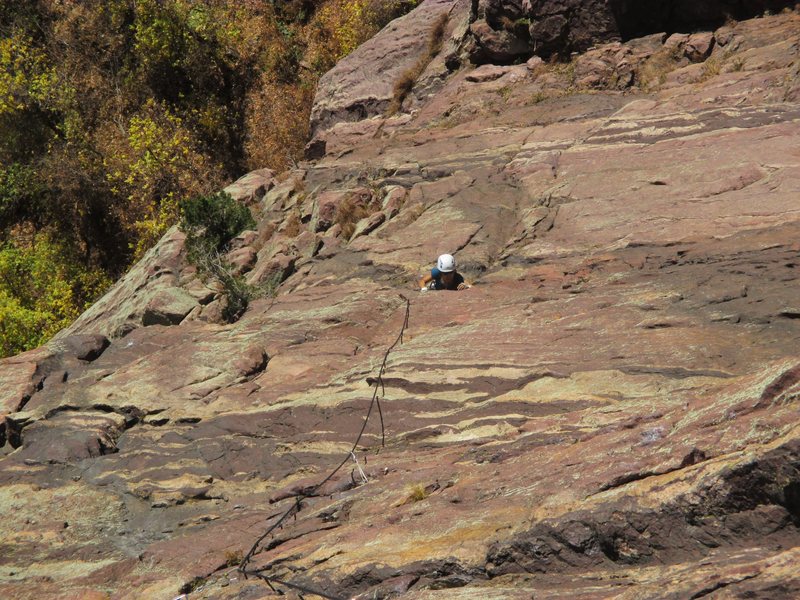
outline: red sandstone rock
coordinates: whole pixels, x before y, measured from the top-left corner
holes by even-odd
[[[319,81],[311,117],[312,131],[317,132],[329,128],[336,122],[358,120],[385,112],[392,98],[394,82],[407,70],[414,65],[427,48],[429,33],[435,20],[444,12],[450,13],[453,21],[458,20],[451,12],[456,9],[461,15],[469,12],[469,0],[425,0],[419,7],[407,15],[392,22],[379,35],[363,44],[358,50],[341,61]]]
[[[226,260],[233,266],[235,271],[239,274],[250,271],[257,261],[257,253],[251,246],[245,246],[230,252],[226,255]]]
[[[713,48],[715,40],[712,32],[694,33],[688,37],[685,46],[685,55],[693,62],[699,62],[705,60],[709,55]]]
[[[351,237],[353,239],[360,236],[369,234],[383,224],[386,219],[386,215],[382,212],[378,212],[370,216],[361,219],[358,223]]]
[[[489,62],[496,61],[502,63],[507,63],[523,56],[527,57],[530,53],[530,46],[527,40],[521,39],[509,32],[502,29],[498,30],[493,29],[486,21],[477,21],[470,26],[470,31],[477,41],[477,47],[473,53],[475,59],[482,62]]]
[[[274,280],[282,281],[294,270],[296,258],[282,253],[278,253],[272,257],[269,261],[260,261],[257,267],[250,272],[247,278],[249,284],[256,284],[263,283]]]
[[[257,242],[259,235],[257,231],[247,230],[234,237],[229,244],[230,250],[236,250],[248,246],[253,246]]]
[[[198,304],[190,294],[179,288],[159,290],[149,298],[142,314],[142,325],[169,325],[178,323]]]
[[[599,46],[571,64],[539,64],[529,78],[466,82],[468,70],[454,74],[387,135],[342,135],[337,152],[290,174],[257,203],[259,253],[250,281],[287,276],[275,297],[255,298],[237,323],[221,323],[221,302],[184,261],[181,237],[172,232],[108,295],[49,346],[0,362],[3,415],[0,431],[0,529],[5,547],[0,583],[2,597],[66,597],[99,588],[121,598],[193,596],[224,599],[272,594],[267,586],[231,567],[306,489],[299,512],[266,538],[251,566],[273,576],[346,598],[398,594],[418,599],[688,597],[714,596],[791,597],[800,592],[797,512],[800,460],[796,408],[800,390],[797,305],[800,163],[796,150],[800,109],[793,97],[798,16],[789,14],[739,22],[724,49],[711,51],[720,72],[676,60],[650,90],[615,88],[612,73],[626,62],[636,75],[661,56],[661,37]],[[348,242],[335,224],[318,238],[311,215],[323,194],[365,186],[376,191],[386,222]],[[453,252],[474,287],[462,292],[416,292],[416,280],[442,252]],[[202,310],[177,325],[141,325],[145,299],[183,289]],[[353,458],[348,454],[366,416],[378,369],[405,320],[402,294],[411,299],[409,327],[388,356],[380,388],[381,412],[372,414]],[[100,331],[112,342],[91,360],[68,337]],[[594,83],[591,92],[578,89],[575,77],[583,60]],[[317,490],[313,487],[344,460],[344,468]]]
[[[235,200],[249,206],[258,203],[265,195],[269,191],[276,185],[275,174],[271,169],[260,169],[247,174],[225,188],[224,191],[231,195]]]

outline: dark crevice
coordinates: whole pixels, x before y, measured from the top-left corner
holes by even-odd
[[[619,371],[629,375],[652,374],[662,375],[667,378],[674,379],[682,379],[694,377],[706,377],[729,378],[735,376],[730,373],[715,370],[705,369],[692,370],[680,367],[656,367],[631,365],[624,367],[617,367]]]
[[[800,482],[795,481],[790,483],[784,487],[783,492],[784,500],[784,504],[786,508],[792,516],[796,525],[800,527]]]
[[[613,0],[610,5],[621,37],[623,41],[655,33],[689,32],[699,30],[714,30],[730,20],[743,20],[757,17],[768,11],[778,11],[786,7],[793,7],[795,3],[784,0],[710,0],[699,2],[684,0]]]
[[[488,578],[484,569],[477,567],[468,567],[451,558],[425,561],[411,564],[400,569],[375,563],[363,566],[348,576],[339,584],[333,586],[339,594],[343,594],[347,597],[384,598],[394,597],[409,590],[437,590],[461,588]]]
[[[656,476],[668,474],[702,462],[707,459],[705,452],[694,447],[682,460],[677,467],[660,471],[644,471],[625,474],[615,478],[610,482],[603,485],[599,488],[599,492],[605,491],[626,485],[626,484]]]
[[[626,484],[645,479],[651,477],[665,474],[678,469],[674,469],[661,472],[645,471],[625,474],[617,477],[611,481],[603,485],[599,488],[599,492],[605,491],[626,485]]]
[[[21,399],[14,412],[18,412],[23,410],[32,397],[32,395],[28,394],[30,395],[24,395]]]
[[[561,0],[557,2],[530,2],[525,9],[519,2],[487,2],[484,9],[476,12],[479,21],[484,19],[491,32],[479,31],[475,36],[476,46],[469,57],[476,63],[509,64],[534,55],[550,59],[568,60],[573,52],[582,52],[599,43],[630,40],[656,34],[689,33],[701,31],[712,31],[729,22],[749,19],[795,6],[794,0],[711,0],[700,2],[689,0]]]
[[[22,397],[15,410],[16,413],[22,411],[36,393],[41,391],[44,387],[45,380],[47,379],[47,375],[44,375],[33,387],[33,389],[30,394],[27,394]],[[37,371],[39,371],[39,367],[37,367]]]
[[[6,432],[5,434],[7,443],[14,449],[21,447],[22,443],[22,430],[25,425],[21,422],[6,418],[5,423],[5,428]]]
[[[77,412],[82,410],[81,407],[70,405],[64,404],[66,405],[61,405],[49,410],[42,419],[47,420],[61,413],[66,412]]]
[[[0,431],[0,448],[7,442],[14,449],[20,448],[23,444],[23,431],[30,426],[40,421],[46,421],[62,413],[71,412],[75,413],[95,411],[108,414],[117,414],[124,417],[124,424],[110,436],[111,444],[107,443],[104,439],[98,437],[98,448],[100,456],[118,452],[117,443],[122,434],[132,427],[141,422],[146,413],[135,406],[115,407],[103,404],[96,404],[88,408],[65,404],[51,409],[40,419],[15,419],[13,414],[8,416],[2,424],[2,431]]]

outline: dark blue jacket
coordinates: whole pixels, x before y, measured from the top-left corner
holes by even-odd
[[[456,271],[453,278],[452,284],[447,288],[442,280],[442,274],[437,267],[431,268],[431,276],[433,279],[428,286],[429,290],[456,290],[461,283],[464,283],[464,279],[462,275]]]

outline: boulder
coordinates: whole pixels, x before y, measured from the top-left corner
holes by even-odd
[[[224,310],[227,303],[223,296],[214,300],[206,305],[202,306],[200,312],[196,317],[199,321],[209,323],[222,323],[224,320]]]
[[[526,66],[529,71],[535,72],[541,68],[545,64],[542,58],[538,56],[533,56],[526,62]]]
[[[327,191],[318,195],[311,220],[311,227],[312,231],[324,231],[330,228],[333,224],[338,206],[349,196],[349,192],[345,191]]]
[[[303,260],[308,260],[315,256],[321,245],[321,243],[318,235],[311,231],[305,230],[295,237],[291,244],[292,254]]]
[[[225,258],[227,262],[231,264],[235,273],[240,274],[251,270],[257,261],[257,252],[250,246],[246,246],[232,251],[227,254]]]
[[[166,296],[174,295],[179,297],[181,275],[184,268],[184,249],[185,235],[175,226],[166,232],[153,248],[99,300],[88,309],[71,325],[54,336],[54,341],[76,334],[102,334],[111,339],[121,336],[142,325],[142,316],[147,306],[159,292],[168,290]]]
[[[630,49],[619,43],[609,43],[597,49],[587,51],[576,59],[574,72],[575,82],[579,88],[590,88],[625,89],[633,83],[634,77],[634,72],[631,59],[633,54]]]
[[[249,230],[245,230],[233,238],[228,244],[231,250],[235,250],[247,246],[252,246],[257,242],[259,235],[258,231]]]
[[[730,25],[726,25],[721,27],[714,32],[714,36],[716,44],[723,47],[727,47],[735,38],[735,28]]]
[[[274,171],[267,169],[259,169],[245,175],[228,186],[223,191],[229,194],[237,201],[249,206],[260,202],[267,192],[273,188],[276,184],[275,175]]]
[[[156,325],[175,325],[181,322],[198,304],[197,300],[184,290],[180,288],[170,288],[155,291],[146,304],[142,314],[141,321],[143,326]]]
[[[669,35],[664,42],[664,48],[670,50],[682,50],[686,45],[689,39],[689,34],[681,33],[674,33]]]
[[[200,277],[194,277],[181,287],[201,305],[205,305],[212,301],[219,292],[219,283],[211,278],[204,282]]]
[[[557,54],[563,59],[576,51],[582,51],[599,42],[611,41],[620,37],[620,30],[608,0],[552,0],[544,2],[526,3],[528,7],[526,16],[530,22],[529,30],[531,50],[536,54],[545,57]]]
[[[528,41],[520,38],[515,34],[504,29],[494,29],[485,21],[477,21],[470,26],[470,31],[476,41],[476,45],[471,53],[470,58],[475,63],[511,63],[522,57],[527,58],[531,53],[531,47]]]
[[[256,285],[273,281],[281,282],[291,275],[295,267],[296,257],[282,253],[278,253],[268,260],[259,262],[255,268],[250,272],[247,278],[248,283],[252,285]]]
[[[715,42],[714,34],[710,31],[691,34],[686,41],[684,48],[684,52],[687,58],[695,63],[704,61],[712,52]]]
[[[482,62],[496,60],[502,62],[508,61],[510,56],[527,54],[510,39],[509,34],[528,46],[527,53],[540,55],[546,58],[555,54],[564,60],[574,52],[582,52],[599,43],[637,38],[662,31],[686,32],[718,25],[727,18],[746,18],[758,15],[769,9],[782,9],[786,5],[777,0],[755,0],[740,2],[733,0],[719,0],[690,3],[674,0],[662,2],[622,2],[615,0],[545,0],[537,2],[526,0],[479,0],[476,5],[472,30],[479,46],[496,48],[497,52],[486,52],[484,56],[476,55],[476,59]],[[698,47],[690,51],[690,58],[697,63],[711,51],[707,39],[698,40]],[[528,36],[521,37],[516,26],[523,22],[529,23]]]
[[[469,0],[426,0],[410,13],[391,22],[377,35],[366,42],[339,62],[319,80],[310,119],[312,137],[307,150],[312,158],[322,156],[325,147],[320,133],[339,122],[362,120],[385,112],[393,97],[395,82],[420,59],[427,49],[430,32],[435,22],[444,12],[449,14],[448,38],[460,16],[467,17],[470,6]]]
[[[530,0],[478,0],[476,16],[479,19],[484,19],[496,27],[502,26],[504,22],[517,20],[524,17]]]
[[[83,361],[92,361],[98,358],[105,350],[109,346],[110,342],[106,336],[99,334],[75,334],[61,339],[59,343],[64,349],[68,353]]]
[[[407,195],[407,190],[400,186],[391,186],[387,188],[386,193],[382,202],[382,209],[389,220],[398,214],[404,203]]]
[[[285,175],[281,182],[276,185],[265,194],[261,202],[261,210],[265,213],[272,211],[282,211],[289,207],[298,194],[303,191],[303,182],[304,172],[300,170],[292,171]]]
[[[340,207],[347,206],[348,210],[357,207],[365,207],[372,201],[372,191],[366,188],[357,188],[345,190],[331,190],[323,192],[317,196],[310,222],[311,231],[319,232],[324,231],[331,227],[339,215]]]
[[[353,239],[363,235],[367,235],[379,227],[386,219],[386,215],[382,212],[378,212],[370,216],[361,219],[357,224],[351,238]]]
[[[495,65],[482,65],[477,68],[466,76],[465,80],[469,82],[479,83],[483,83],[496,80],[504,76],[509,72],[509,68]]]

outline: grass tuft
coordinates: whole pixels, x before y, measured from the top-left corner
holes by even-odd
[[[417,484],[412,487],[410,491],[409,495],[407,499],[407,503],[416,502],[422,501],[429,497],[429,494],[424,486]]]
[[[243,559],[243,552],[240,550],[233,551],[229,550],[225,550],[225,564],[227,567],[231,567],[239,565]]]
[[[651,91],[664,84],[666,81],[667,74],[676,69],[683,55],[683,49],[679,44],[669,48],[664,48],[656,52],[645,61],[638,70],[637,77],[639,86],[646,91]]]
[[[386,112],[386,116],[394,115],[401,109],[404,102],[412,90],[417,80],[433,59],[441,50],[449,17],[448,13],[444,12],[438,17],[430,31],[426,51],[415,63],[412,67],[403,72],[395,82],[393,89],[393,97]]]
[[[341,201],[336,210],[334,222],[340,225],[342,238],[348,241],[353,234],[358,222],[362,219],[371,215],[373,211],[371,206],[363,203],[355,193]]]
[[[702,71],[700,77],[700,81],[705,81],[717,75],[721,72],[721,61],[713,57],[706,60],[703,65]]]

